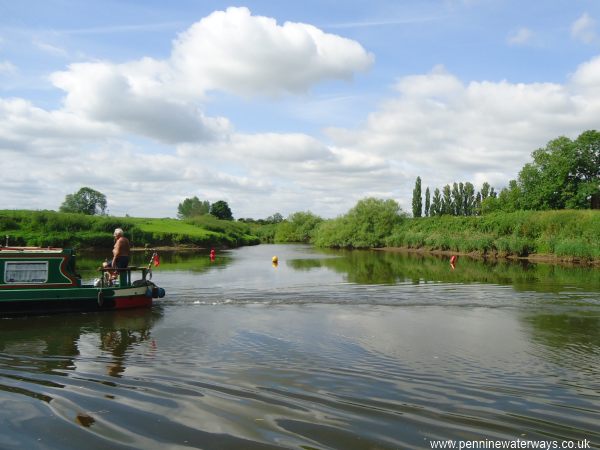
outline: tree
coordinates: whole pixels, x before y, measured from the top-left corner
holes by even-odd
[[[510,180],[508,188],[502,189],[498,197],[498,204],[500,205],[500,209],[510,212],[519,210],[524,209],[522,203],[523,195],[521,190],[516,180]]]
[[[475,197],[475,189],[473,184],[467,181],[464,185],[463,198],[462,196],[463,204],[463,214],[469,216],[474,215],[475,213],[476,198]]]
[[[405,216],[397,202],[390,199],[386,200],[373,198],[367,198],[360,201],[346,214],[335,219],[323,222],[316,231],[314,242],[316,246],[324,246],[358,248],[380,247],[384,245],[386,240],[391,234],[395,226],[401,223]]]
[[[104,214],[106,210],[107,204],[106,196],[103,194],[95,190],[88,187],[83,187],[73,194],[68,194],[58,210],[62,212],[79,213],[89,215],[93,215]]]
[[[220,200],[210,205],[210,214],[222,220],[233,220],[232,212],[228,204],[224,200]]]
[[[439,188],[435,188],[434,192],[430,209],[430,216],[438,216],[442,214],[442,200]]]
[[[574,141],[566,137],[560,137],[549,142],[546,147],[535,150],[532,154],[533,162],[525,165],[519,174],[517,183],[522,195],[520,206],[525,209],[547,209],[590,208],[590,198],[600,191],[600,131],[590,130],[583,133]]]
[[[266,223],[273,224],[281,223],[284,220],[282,215],[281,214],[277,212],[271,216],[267,217],[265,220]]]
[[[459,185],[454,181],[451,193],[452,199],[452,210],[451,214],[457,216],[462,215],[462,193],[459,189]]]
[[[178,211],[177,216],[181,219],[194,217],[196,216],[208,214],[210,210],[210,203],[207,201],[201,201],[195,196],[191,198],[186,198],[183,202],[178,205]]]
[[[443,195],[441,203],[441,215],[453,215],[453,209],[451,189],[449,183],[443,187]]]
[[[421,182],[421,178],[418,176],[415,183],[415,187],[413,191],[412,206],[413,217],[422,217],[422,201]]]
[[[481,192],[477,192],[475,199],[474,208],[474,214],[477,215],[481,215],[482,211],[481,207],[482,203],[482,196]]]
[[[426,188],[425,197],[425,209],[424,211],[425,217],[429,217],[430,215],[431,202],[430,201],[430,191],[429,187]]]
[[[484,182],[483,184],[480,192],[482,201],[486,199],[490,194],[490,188],[493,190],[488,182]]]

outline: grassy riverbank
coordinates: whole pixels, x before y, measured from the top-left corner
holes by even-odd
[[[327,220],[317,220],[311,214],[297,214],[282,223],[262,226],[219,220],[211,216],[202,216],[188,220],[93,216],[45,211],[0,211],[0,241],[4,243],[3,237],[9,235],[9,245],[50,246],[85,248],[111,248],[113,241],[112,234],[115,227],[122,227],[135,247],[236,247],[264,242],[308,242],[321,247],[344,248],[388,248],[422,252],[467,254],[498,258],[523,257],[568,261],[577,260],[600,262],[600,210],[523,211],[464,217],[442,216],[423,218],[410,218],[401,216],[385,202],[369,201],[339,218]]]
[[[600,210],[523,211],[490,213],[480,216],[452,216],[448,215],[419,218],[408,218],[394,202],[374,199],[366,199],[361,201],[345,215],[329,220],[311,220],[307,230],[307,220],[287,220],[278,225],[273,235],[275,242],[308,242],[323,248],[377,248],[400,249],[414,252],[467,254],[500,258],[530,258],[567,261],[582,260],[600,263]]]
[[[231,221],[219,220],[211,216],[203,216],[188,220],[119,217],[95,216],[47,211],[9,210],[0,210],[0,233],[1,243],[8,236],[10,245],[45,246],[84,248],[104,248],[113,246],[113,230],[118,227],[122,228],[135,247],[157,247],[161,246],[176,247],[186,246],[205,247],[234,247],[258,244],[260,239],[253,235],[247,225]]]
[[[494,257],[541,257],[564,260],[580,259],[600,261],[600,210],[562,210],[560,211],[519,211],[511,213],[497,213],[480,216],[462,217],[445,216],[414,219],[406,219],[394,227],[392,234],[385,239],[384,246],[431,251],[444,251],[475,254]]]

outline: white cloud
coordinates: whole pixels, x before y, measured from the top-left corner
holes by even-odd
[[[215,144],[211,143],[199,146],[181,146],[179,154],[183,155],[198,154],[205,156],[212,154],[213,156],[218,154],[221,159],[238,161],[247,160],[273,161],[277,163],[327,159],[331,157],[331,153],[328,147],[310,136],[299,133],[290,134],[268,133],[261,134],[235,134],[228,139]]]
[[[209,140],[214,139],[227,132],[229,124],[225,118],[207,118],[193,103],[174,100],[165,95],[165,91],[161,76],[162,63],[151,60],[144,60],[139,62],[123,65],[115,65],[103,62],[75,64],[71,65],[68,71],[53,74],[51,78],[55,85],[68,93],[65,99],[65,110],[98,122],[111,124],[125,132],[137,134],[168,143]]]
[[[510,33],[507,40],[510,45],[524,45],[530,43],[534,36],[533,31],[524,27]]]
[[[567,85],[548,83],[471,82],[466,84],[439,66],[428,74],[403,77],[396,85],[398,96],[382,103],[376,112],[371,112],[362,130],[331,129],[327,132],[335,143],[388,161],[395,176],[395,189],[389,184],[391,190],[400,196],[405,207],[411,203],[409,197],[417,174],[422,177],[424,186],[440,187],[454,181],[493,182],[499,190],[510,178],[515,178],[524,164],[529,161],[531,152],[559,135],[575,136],[586,129],[597,127],[597,118],[600,111],[600,57],[580,66]]]
[[[280,27],[272,18],[252,16],[247,8],[231,8],[212,14],[193,25],[174,42],[171,57],[163,61],[147,58],[123,64],[115,64],[103,61],[73,64],[65,71],[55,73],[50,77],[54,85],[66,92],[65,110],[87,118],[119,127],[123,132],[139,134],[167,143],[198,142],[226,137],[231,131],[228,120],[221,117],[214,118],[205,116],[200,109],[208,90],[218,89],[241,94],[260,94],[273,95],[305,91],[314,84],[327,79],[350,78],[355,71],[367,69],[373,59],[357,42],[324,32],[310,25],[287,22]]]
[[[587,44],[591,44],[597,42],[598,38],[596,22],[588,13],[585,13],[580,17],[572,24],[571,29],[571,33],[572,37],[583,42]]]
[[[12,151],[32,153],[36,155],[51,154],[62,154],[67,147],[80,145],[91,140],[104,139],[116,134],[114,127],[88,120],[78,115],[65,111],[48,111],[34,106],[28,101],[21,99],[12,99],[6,100],[0,99],[0,150],[4,152]]]
[[[373,63],[373,56],[369,54],[356,42],[336,35],[325,33],[312,25],[288,22],[278,25],[274,19],[252,15],[247,8],[229,8],[225,11],[215,12],[195,24],[179,36],[175,43],[171,60],[175,75],[188,89],[197,86],[203,89],[221,89],[240,94],[251,96],[259,94],[274,95],[305,92],[314,84],[327,79],[350,79],[354,72],[366,70]]]

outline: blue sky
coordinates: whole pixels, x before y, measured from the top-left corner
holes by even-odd
[[[600,2],[592,1],[499,1],[495,0],[395,1],[251,1],[240,3],[213,1],[113,1],[86,2],[54,1],[0,2],[0,153],[6,173],[0,181],[0,208],[57,209],[66,195],[86,185],[106,194],[111,215],[174,216],[179,202],[194,195],[210,201],[227,200],[236,217],[263,217],[309,210],[326,218],[342,214],[363,197],[394,198],[408,212],[416,176],[433,189],[455,181],[489,182],[499,190],[515,177],[535,149],[561,135],[573,137],[588,129],[597,129],[600,106]]]

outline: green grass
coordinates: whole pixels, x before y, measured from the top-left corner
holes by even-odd
[[[257,244],[260,240],[251,231],[248,225],[231,221],[223,221],[210,216],[204,216],[191,220],[179,220],[168,218],[142,218],[94,216],[48,211],[0,210],[0,236],[9,235],[9,244],[15,245],[69,247],[84,248],[92,247],[100,248],[113,246],[113,230],[118,227],[122,228],[135,247],[177,246],[216,247],[233,247]]]

